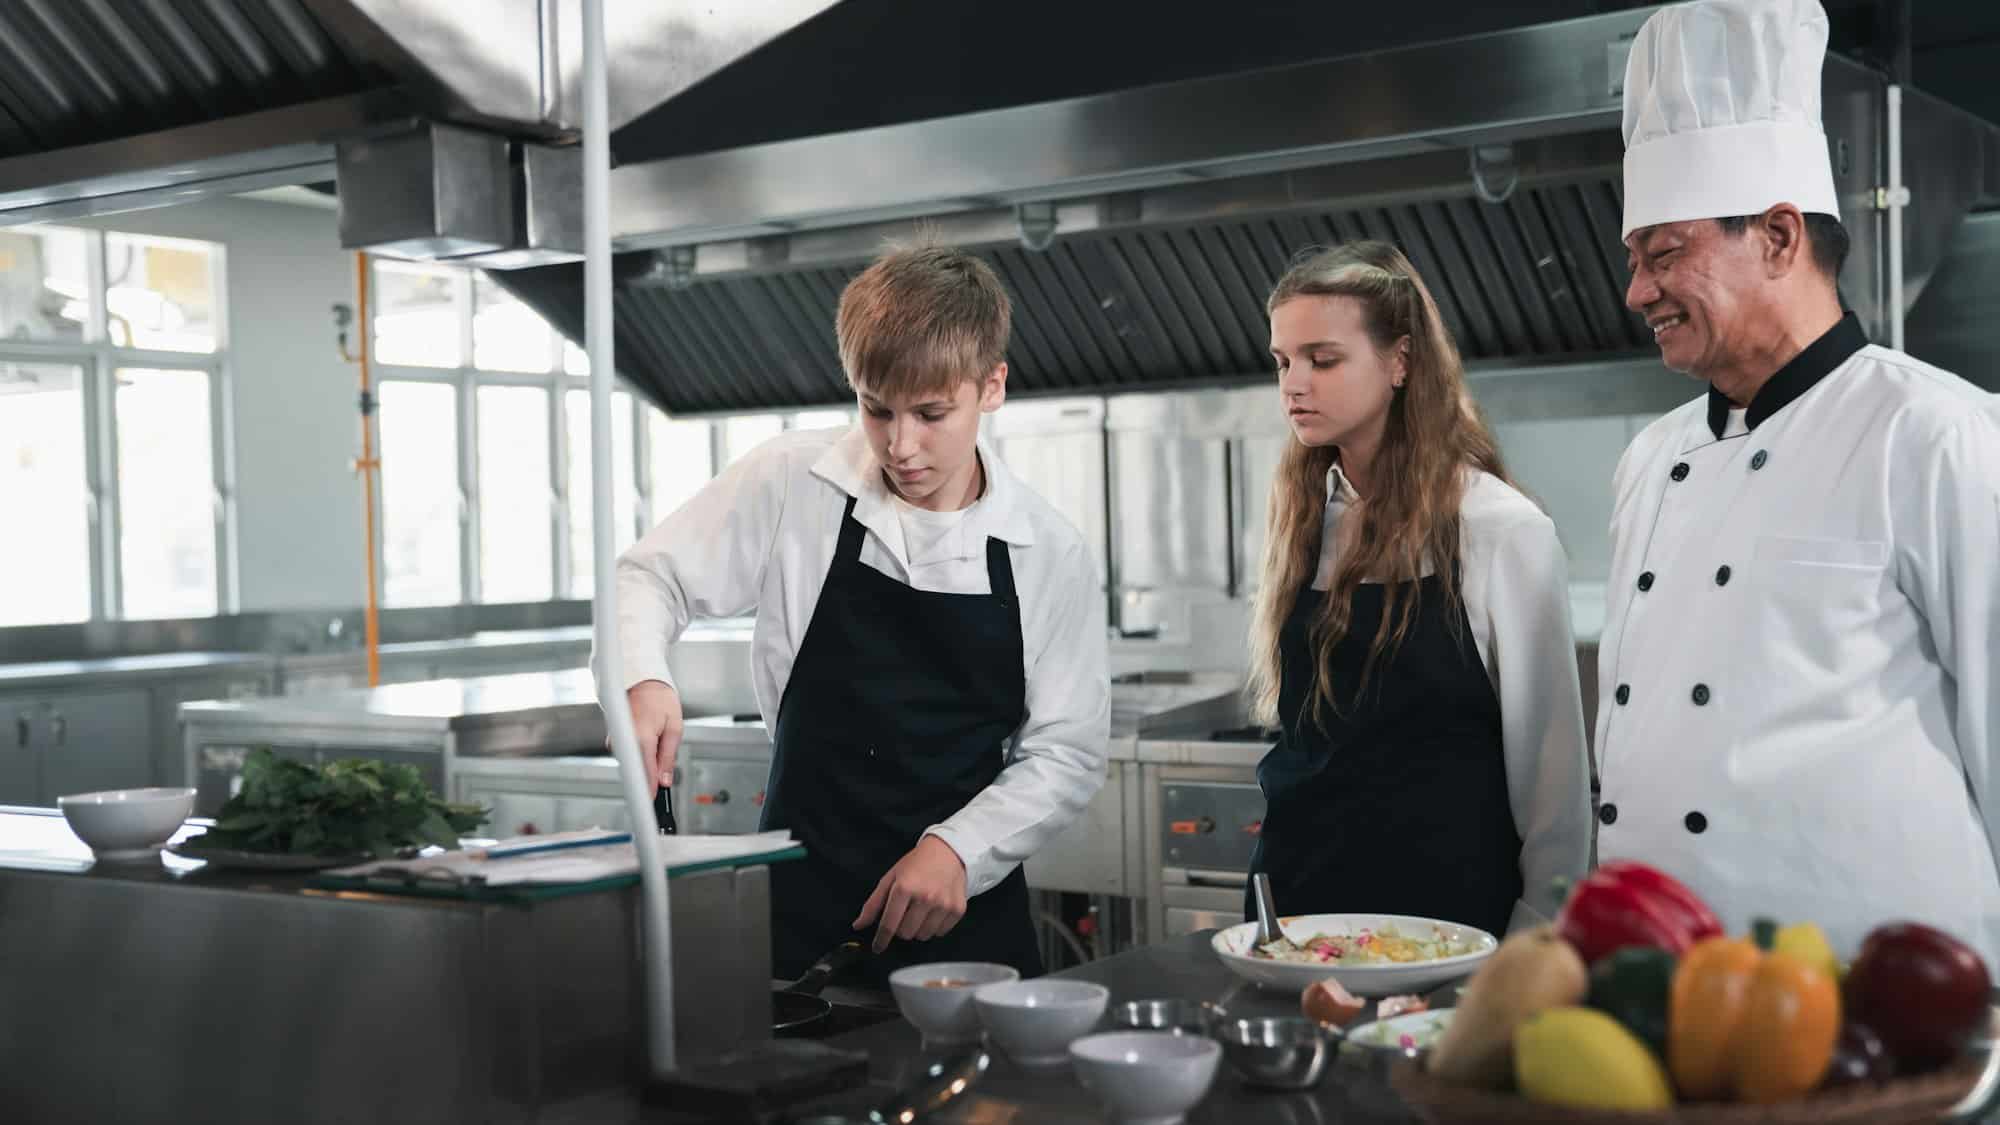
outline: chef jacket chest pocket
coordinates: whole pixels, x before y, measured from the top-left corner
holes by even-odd
[[[1881,540],[1771,536],[1759,536],[1756,542],[1754,563],[1759,577],[1758,608],[1771,630],[1768,639],[1772,643],[1811,646],[1828,653],[1845,632],[1867,626],[1878,613],[1888,575],[1889,544]]]

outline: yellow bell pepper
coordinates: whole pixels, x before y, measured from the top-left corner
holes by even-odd
[[[1828,1066],[1840,1028],[1840,1001],[1835,977],[1792,954],[1770,951],[1776,936],[1775,924],[1759,921],[1756,942],[1719,937],[1704,940],[1687,951],[1675,973],[1669,1003],[1668,1060],[1670,1073],[1683,1099],[1735,1099],[1757,1103],[1775,1102],[1801,1096],[1819,1084]]]
[[[1813,923],[1803,922],[1784,926],[1777,931],[1773,944],[1773,950],[1790,956],[1819,970],[1838,983],[1841,974],[1839,961],[1822,930]]]

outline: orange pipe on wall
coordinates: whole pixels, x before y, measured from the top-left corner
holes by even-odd
[[[373,446],[373,414],[375,407],[371,386],[370,357],[372,330],[369,308],[369,272],[367,255],[359,252],[355,253],[359,336],[358,359],[361,413],[362,453],[355,465],[362,478],[364,499],[366,592],[364,627],[367,680],[369,687],[380,685],[378,586],[376,563],[375,477],[381,466]]]

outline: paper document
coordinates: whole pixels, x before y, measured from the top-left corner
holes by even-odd
[[[629,834],[589,830],[503,840],[486,848],[444,852],[412,859],[380,860],[330,871],[328,875],[388,882],[499,886],[588,883],[639,872],[637,853]],[[659,842],[669,871],[693,866],[741,860],[748,861],[782,852],[795,846],[789,831],[780,830],[746,835],[694,835],[662,836]]]

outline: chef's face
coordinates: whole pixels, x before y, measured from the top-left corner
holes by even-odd
[[[1626,296],[1626,305],[1646,319],[1668,369],[1703,377],[1722,368],[1750,349],[1760,316],[1757,298],[1766,284],[1761,238],[1753,232],[1731,237],[1716,220],[1697,220],[1641,228],[1626,239],[1631,277]]]
[[[1346,445],[1379,437],[1396,391],[1406,374],[1408,338],[1399,339],[1389,351],[1379,350],[1366,329],[1366,306],[1355,297],[1306,295],[1286,301],[1271,312],[1270,354],[1275,362],[1282,401],[1295,436],[1306,446]]]
[[[863,428],[887,482],[894,492],[913,505],[944,510],[962,507],[977,464],[976,446],[980,416],[998,409],[1005,399],[1006,363],[1002,363],[982,378],[956,380],[951,390],[922,391],[910,394],[857,390]]]

